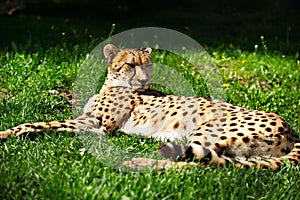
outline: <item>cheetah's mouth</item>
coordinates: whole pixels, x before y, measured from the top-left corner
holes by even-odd
[[[145,90],[149,88],[150,84],[151,83],[139,84],[133,84],[133,85],[130,83],[129,82],[130,87],[135,90],[139,91],[140,90]]]
[[[149,85],[149,83],[147,84],[135,85],[132,87],[137,88],[145,89],[149,88],[150,83]]]

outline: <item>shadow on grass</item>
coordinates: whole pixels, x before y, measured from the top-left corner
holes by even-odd
[[[71,48],[75,45],[89,44],[93,42],[97,43],[107,38],[110,32],[112,23],[116,25],[115,33],[138,27],[151,26],[165,27],[179,31],[192,37],[198,41],[204,46],[229,48],[230,47],[237,47],[243,50],[254,51],[254,45],[260,42],[260,36],[264,35],[270,49],[293,54],[300,49],[299,35],[300,31],[298,21],[300,13],[296,11],[299,3],[291,1],[282,1],[278,0],[275,4],[267,4],[268,0],[258,3],[247,1],[240,5],[236,2],[226,3],[222,1],[213,0],[210,4],[203,1],[197,1],[191,0],[184,2],[179,0],[159,2],[155,0],[147,5],[138,0],[132,1],[117,1],[102,2],[86,1],[86,3],[71,2],[65,3],[50,3],[48,0],[43,3],[32,0],[28,0],[26,9],[13,16],[7,16],[3,14],[0,17],[0,50],[28,51],[31,52],[42,51],[52,46],[60,45]]]

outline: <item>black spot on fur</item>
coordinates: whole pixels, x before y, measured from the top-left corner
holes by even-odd
[[[245,135],[242,133],[237,133],[237,135],[242,137],[243,136]]]
[[[265,129],[267,132],[271,132],[272,129],[268,127]]]
[[[282,148],[281,151],[282,153],[286,153],[288,151],[284,148]]]
[[[220,144],[219,143],[215,143],[215,147],[218,148],[220,148]]]
[[[196,123],[196,119],[197,118],[193,117],[192,122],[195,123]]]
[[[174,112],[170,115],[173,116],[174,116],[178,113],[176,112]]]
[[[201,146],[201,143],[198,141],[193,141],[193,143]]]
[[[274,137],[276,137],[280,139],[281,139],[281,135],[279,134],[275,134]]]
[[[278,132],[283,132],[284,130],[284,128],[283,127],[279,127],[278,130]]]
[[[177,129],[179,126],[179,122],[176,122],[173,127],[175,129]]]
[[[241,140],[243,140],[243,142],[247,143],[251,140],[247,137],[245,137]]]
[[[226,140],[228,138],[225,136],[221,136],[220,139],[222,140]]]
[[[292,143],[294,142],[294,138],[290,137],[288,137],[288,141]]]
[[[268,145],[272,145],[274,142],[271,140],[264,140],[264,143],[265,141]]]
[[[207,127],[214,127],[213,124],[206,124]]]
[[[63,128],[67,128],[67,125],[65,124],[61,124],[62,129]]]
[[[39,125],[38,126],[37,124],[36,129],[43,129],[43,126]]]
[[[275,126],[276,126],[276,122],[271,122],[270,125]]]
[[[180,157],[179,160],[193,161],[194,157],[193,149],[190,145],[186,150],[183,156]]]
[[[282,125],[284,128],[287,128],[288,124],[287,126],[287,123],[283,122]]]
[[[198,131],[197,133],[193,135],[197,136],[202,136],[203,134],[199,132]]]

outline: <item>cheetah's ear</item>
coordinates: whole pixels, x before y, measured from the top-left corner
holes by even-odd
[[[149,48],[147,48],[143,51],[146,55],[150,55],[152,53],[152,49],[148,47]]]
[[[117,54],[120,50],[115,46],[112,44],[107,44],[104,48],[103,50],[105,58],[110,65]]]

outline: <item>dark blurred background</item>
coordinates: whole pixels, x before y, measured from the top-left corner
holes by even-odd
[[[79,44],[88,42],[92,39],[100,41],[108,37],[112,24],[116,24],[114,34],[132,28],[147,26],[156,26],[174,29],[191,36],[203,45],[216,46],[223,44],[225,48],[230,44],[245,50],[253,50],[253,46],[258,42],[261,35],[263,35],[271,50],[277,50],[287,52],[298,52],[300,48],[300,1],[294,0],[245,0],[241,1],[237,0],[150,0],[108,0],[104,1],[90,0],[1,0],[0,29],[0,49],[11,49],[12,42],[18,44],[24,44],[28,43],[38,45],[44,48],[62,42],[62,36],[64,42],[71,44]]]

